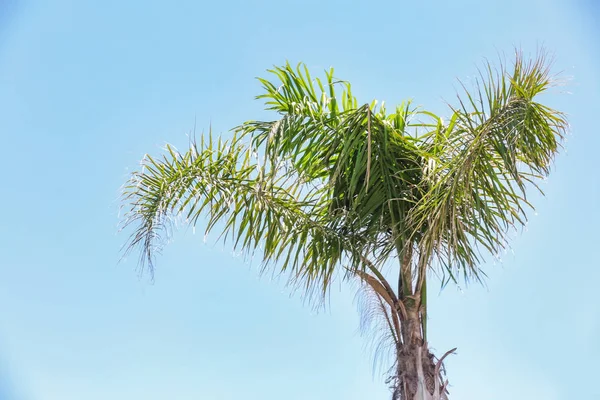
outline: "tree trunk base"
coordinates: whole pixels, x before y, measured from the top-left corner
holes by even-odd
[[[441,370],[443,359],[454,351],[454,349],[446,353],[439,361],[435,362],[435,357],[429,350],[426,343],[419,345],[402,346],[398,352],[397,376],[395,376],[395,385],[392,400],[448,400],[446,387],[448,382],[443,380]]]

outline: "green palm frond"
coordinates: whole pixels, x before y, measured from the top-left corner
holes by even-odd
[[[154,255],[159,252],[176,217],[194,226],[203,215],[207,218],[205,233],[220,228],[222,238],[247,253],[259,252],[266,266],[275,262],[284,271],[290,270],[292,279],[310,286],[318,285],[325,291],[334,273],[336,264],[344,257],[352,261],[360,240],[350,241],[351,237],[343,237],[326,226],[319,216],[311,212],[314,207],[309,195],[303,194],[301,185],[286,172],[266,170],[253,156],[252,151],[236,137],[229,141],[213,141],[210,134],[208,140],[192,146],[185,154],[180,154],[171,146],[167,146],[167,153],[161,160],[146,156],[141,171],[134,173],[125,187],[124,199],[130,206],[126,215],[125,226],[133,224],[136,228],[130,239],[128,249],[141,248],[141,263],[153,270]]]
[[[543,54],[533,61],[526,62],[518,52],[513,71],[506,70],[504,66],[497,72],[489,65],[476,83],[474,95],[465,89],[463,96],[459,96],[459,107],[455,108],[449,124],[426,136],[431,145],[424,157],[426,161],[424,181],[428,189],[411,216],[416,226],[421,226],[420,250],[436,258],[454,280],[454,273],[461,272],[477,278],[479,274],[478,266],[481,250],[494,255],[505,247],[509,230],[524,224],[526,220],[526,209],[531,207],[526,196],[527,188],[539,188],[537,182],[548,174],[550,167],[568,125],[564,115],[535,101],[535,97],[552,86],[553,81],[549,75],[548,64]]]

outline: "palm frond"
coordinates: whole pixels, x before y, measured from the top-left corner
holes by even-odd
[[[488,64],[476,83],[474,94],[465,89],[464,95],[458,97],[460,107],[452,108],[453,113],[449,124],[439,128],[425,138],[430,144],[423,156],[426,161],[424,180],[427,190],[410,217],[423,234],[420,243],[421,250],[437,259],[452,279],[457,272],[477,278],[481,275],[478,266],[481,250],[495,255],[506,246],[508,230],[525,224],[527,208],[532,208],[526,197],[528,188],[539,188],[536,183],[548,174],[553,159],[558,150],[567,125],[564,115],[535,101],[535,97],[553,85],[546,57],[541,53],[535,60],[527,62],[518,52],[513,70],[509,71],[503,66],[497,72]]]
[[[124,199],[130,207],[126,215],[125,226],[134,225],[136,229],[130,238],[127,249],[141,248],[141,263],[153,271],[155,253],[159,252],[174,219],[180,218],[194,227],[202,215],[206,216],[206,233],[219,228],[223,240],[231,242],[234,247],[248,253],[260,252],[265,266],[277,263],[282,271],[290,271],[292,281],[310,286],[317,286],[325,291],[331,280],[337,264],[343,257],[353,261],[360,241],[348,236],[344,237],[326,226],[312,210],[315,205],[302,192],[300,183],[284,171],[268,171],[254,159],[251,149],[235,137],[229,141],[214,141],[210,134],[208,140],[192,146],[185,154],[180,154],[171,146],[167,146],[167,152],[161,160],[146,156],[140,172],[134,173],[124,189]]]

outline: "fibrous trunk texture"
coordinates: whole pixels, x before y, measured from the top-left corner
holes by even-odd
[[[397,357],[395,388],[392,400],[447,400],[446,382],[444,382],[440,369],[444,358],[455,350],[448,351],[438,362],[429,349],[427,343],[421,336],[419,317],[409,311],[407,320],[405,321],[404,338],[410,339],[398,345],[396,353]]]
[[[398,351],[396,388],[393,396],[393,400],[447,400],[447,394],[445,385],[442,381],[438,366],[433,355],[427,347],[426,342],[421,345],[414,344],[402,346]]]

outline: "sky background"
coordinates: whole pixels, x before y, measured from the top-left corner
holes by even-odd
[[[203,244],[202,235],[179,234],[159,259],[154,283],[136,273],[135,258],[118,263],[126,234],[117,234],[119,187],[145,153],[159,154],[166,141],[183,147],[193,126],[223,131],[244,121],[267,116],[254,98],[260,88],[254,78],[276,63],[305,61],[314,74],[335,65],[337,76],[351,81],[356,95],[365,102],[377,97],[391,105],[407,99],[444,114],[444,100],[453,100],[457,79],[469,79],[485,56],[492,59],[501,51],[509,57],[515,45],[532,52],[540,43],[555,54],[555,70],[569,81],[544,98],[547,103],[568,113],[572,134],[545,188],[547,198],[533,197],[538,211],[501,263],[488,263],[488,285],[430,291],[430,344],[439,354],[458,346],[458,354],[447,359],[453,400],[559,399],[600,398],[596,375],[600,350],[599,269],[600,183],[597,160],[600,143],[600,3],[594,0],[408,1],[349,2],[345,1],[101,1],[0,1],[0,210],[4,210],[0,223],[0,400],[252,399],[263,400],[388,399],[389,393],[359,332],[354,290],[342,284],[334,287],[328,311],[316,313],[281,283],[269,280],[220,245]]]

